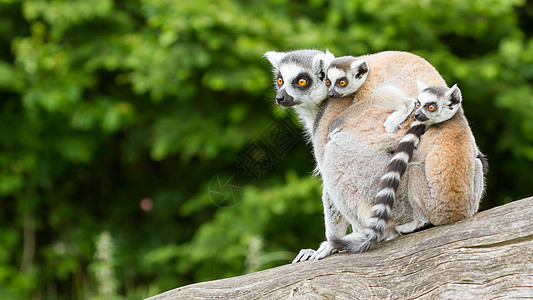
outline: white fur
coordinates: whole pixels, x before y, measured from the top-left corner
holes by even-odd
[[[302,67],[292,63],[288,64],[283,64],[283,65],[279,67],[279,71],[282,75],[284,81],[284,85],[280,88],[287,88],[291,86],[291,80],[298,76],[301,71],[302,73]]]
[[[403,152],[399,152],[392,157],[391,161],[396,160],[400,160],[406,163],[410,162],[409,161],[409,155],[407,153]]]
[[[383,219],[375,217],[371,217],[369,220],[370,222],[369,227],[370,225],[373,229],[374,228],[380,232],[384,232],[387,228],[387,221]]]
[[[396,76],[382,83],[375,89],[370,98],[371,102],[374,107],[386,110],[393,110],[393,112],[383,124],[386,132],[391,133],[395,132],[398,128],[400,124],[404,122],[414,109],[415,103],[415,99],[409,97],[401,90],[397,86],[404,78],[404,76]],[[353,58],[354,60],[351,64],[348,72],[343,71],[348,68],[338,68],[332,65],[328,70],[327,77],[330,81],[329,92],[335,92],[339,93],[341,97],[347,96],[356,92],[366,80],[369,75],[370,67],[366,60]],[[368,71],[359,78],[355,78],[361,64],[366,64]],[[338,79],[346,76],[348,83],[344,88],[336,85]],[[345,115],[349,115],[351,110],[347,110]]]
[[[327,241],[323,241],[317,250],[309,259],[312,260],[318,260],[330,255],[334,252],[335,248]]]
[[[283,52],[269,51],[264,54],[264,55],[269,61],[274,69],[277,69],[281,60],[281,59],[287,54]]]
[[[294,259],[292,262],[293,263],[309,260],[313,255],[316,251],[312,249],[301,249],[299,253]]]
[[[461,92],[457,85],[458,84],[454,84],[448,91],[447,93],[446,91],[445,98],[449,98],[454,92],[458,93],[461,99],[462,99]]]
[[[374,205],[373,204],[372,210],[371,208],[372,213],[377,214],[381,214],[385,213],[390,216],[391,210],[390,206],[379,203]]]
[[[399,173],[395,171],[391,171],[384,174],[381,178],[381,180],[386,180],[388,179],[395,180],[399,181],[401,176],[400,175]]]
[[[386,132],[391,133],[395,132],[400,124],[404,122],[414,109],[415,103],[414,99],[406,96],[403,91],[402,91],[392,84],[387,82],[379,86],[371,95],[372,106],[386,110],[395,110],[387,119],[384,123],[384,125]]]
[[[413,143],[416,147],[417,143],[418,145],[419,139],[415,134],[406,134],[401,140],[400,143],[407,142]]]
[[[344,71],[341,69],[340,69],[332,67],[327,70],[327,77],[331,82],[331,86],[334,86],[337,80],[346,75]]]
[[[394,189],[390,188],[383,188],[377,193],[376,197],[390,196],[393,197],[395,196],[395,192]]]
[[[335,58],[333,54],[328,50],[323,54],[317,54],[313,60],[313,69],[315,70],[319,70],[321,69],[325,73],[328,68],[331,61]]]
[[[421,227],[422,227],[429,223],[426,220],[425,222],[418,219],[416,219],[412,221],[401,225],[395,226],[395,230],[399,233],[401,234],[405,234],[410,233]]]
[[[360,66],[364,64],[367,64],[367,69],[368,67],[368,65],[366,61],[367,60],[360,59],[358,59],[351,63],[350,67],[352,71],[353,72],[354,72],[359,69]]]
[[[284,83],[279,89],[285,89],[287,93],[300,103],[294,107],[302,121],[309,135],[311,135],[314,121],[318,112],[318,108],[322,100],[326,98],[327,88],[317,77],[314,70],[306,69],[298,65],[289,63],[280,65],[278,69],[282,76]],[[292,85],[292,81],[302,72],[306,72],[313,76],[312,79],[313,80],[312,85],[308,90],[304,91],[300,90]]]
[[[424,82],[417,80],[417,84],[419,92],[420,92],[426,88],[427,88],[427,86]]]

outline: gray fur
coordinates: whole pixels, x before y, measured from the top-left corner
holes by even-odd
[[[370,207],[375,204],[374,197],[379,189],[379,179],[392,155],[389,150],[398,142],[392,135],[373,130],[372,140],[378,143],[370,142],[365,137],[352,133],[347,126],[345,130],[335,133],[323,148],[323,154],[315,152],[317,167],[323,180],[323,197],[326,231],[326,239],[316,251],[311,249],[302,249],[293,262],[323,258],[337,251],[334,243],[340,239],[356,240],[365,235],[369,226],[381,229],[387,226],[379,240],[395,238],[398,234],[394,226],[399,224],[406,233],[427,223],[427,204],[432,206],[435,196],[425,174],[423,158],[415,157],[413,162],[409,163],[403,180],[399,184],[396,195],[396,202],[390,213],[389,225],[377,221],[369,215]],[[315,149],[322,142],[315,140],[314,132],[328,132],[322,127],[329,125],[321,121],[323,112],[335,102],[323,104],[328,92],[325,88],[323,94],[319,84],[319,73],[316,69],[328,64],[328,54],[321,52],[313,55],[313,50],[299,50],[288,53],[268,52],[265,55],[272,64],[275,74],[285,75],[280,70],[289,65],[294,67],[290,72],[297,73],[303,70],[316,77],[316,94],[289,91],[290,96],[295,98],[295,109],[303,122]],[[464,200],[474,206],[479,203],[484,186],[483,169],[481,159],[475,159],[475,172],[472,178],[472,199]],[[370,124],[385,121],[385,117],[372,117]],[[354,232],[346,237],[347,223],[351,225]],[[439,207],[429,207],[436,212]],[[363,242],[361,250],[367,249]],[[418,74],[425,78],[425,72]],[[380,91],[377,95],[386,95]],[[285,82],[291,82],[286,77]],[[304,61],[306,56],[308,61]]]
[[[380,176],[385,169],[388,161],[392,158],[392,154],[384,151],[377,152],[366,144],[355,139],[349,134],[342,131],[332,136],[331,140],[327,143],[323,165],[323,176],[324,186],[346,218],[352,226],[361,230],[367,226],[355,204],[362,203],[375,204],[365,199],[373,199],[379,189]],[[396,205],[392,208],[391,219],[393,223],[400,224],[412,221],[411,208],[406,196],[406,182],[402,181],[398,189]],[[398,235],[389,228],[383,237],[389,237]],[[339,178],[339,170],[345,175]]]
[[[321,54],[325,53],[324,52],[317,50],[307,49],[303,49],[305,50],[298,50],[290,52],[288,52],[286,56],[281,59],[280,64],[284,64],[293,63],[302,67],[303,68],[309,68],[309,70],[312,66],[313,59],[316,55]]]
[[[273,69],[273,74],[277,77],[279,76],[283,81],[283,85],[276,84],[278,104],[284,107],[294,107],[305,127],[307,133],[312,139],[313,133],[313,129],[316,117],[319,112],[319,108],[321,104],[327,97],[327,88],[324,83],[326,69],[330,62],[334,57],[331,53],[314,50],[297,50],[286,53],[271,51],[265,53],[265,57],[271,62]],[[297,85],[297,79],[303,76],[308,80],[308,85],[304,88]]]
[[[435,95],[436,97],[443,98],[445,94],[449,89],[448,87],[442,86],[430,86],[425,89],[425,92]]]
[[[340,69],[346,72],[349,72],[350,70],[350,65],[358,58],[351,56],[342,56],[344,57],[339,57],[334,60],[334,62],[333,60],[329,66],[331,68],[335,68]]]
[[[477,160],[478,159],[479,159],[482,165],[483,169],[483,173],[486,174],[488,173],[489,169],[489,165],[487,157],[482,153],[478,150]]]

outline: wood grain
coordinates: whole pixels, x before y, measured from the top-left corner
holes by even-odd
[[[440,226],[404,236],[382,244],[369,252],[358,254],[337,254],[320,261],[311,261],[283,266],[237,277],[194,284],[175,289],[147,299],[154,300],[185,299],[390,299],[497,299],[533,298],[533,196],[479,213],[470,218],[450,225]]]

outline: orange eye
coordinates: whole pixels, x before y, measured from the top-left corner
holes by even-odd
[[[432,104],[433,105],[429,105],[428,108],[429,111],[434,111],[436,108],[436,106]]]
[[[300,78],[298,81],[298,85],[303,87],[303,86],[307,85],[307,80],[303,78]]]
[[[418,102],[417,101],[416,106],[417,109],[420,108],[421,104]]]
[[[328,78],[325,83],[327,87],[328,85],[328,88],[331,84],[330,80]]]
[[[346,86],[347,82],[348,81],[342,80],[340,82],[339,80],[339,85],[342,87]]]
[[[277,80],[277,82],[280,86],[283,85],[284,82],[282,78],[280,76]]]

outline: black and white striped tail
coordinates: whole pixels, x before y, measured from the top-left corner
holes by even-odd
[[[370,219],[370,226],[364,229],[360,232],[354,233],[342,238],[331,241],[334,247],[340,251],[353,252],[365,252],[378,242],[387,227],[387,223],[390,216],[396,193],[400,182],[401,176],[405,173],[408,163],[412,157],[414,149],[416,148],[420,140],[421,135],[425,132],[426,126],[418,121],[414,121],[411,127],[402,139],[386,169],[386,173],[381,177],[379,190],[375,198],[375,203],[371,208],[373,216]]]

